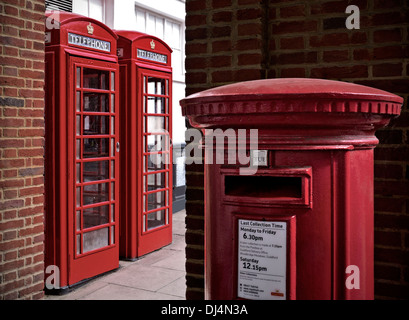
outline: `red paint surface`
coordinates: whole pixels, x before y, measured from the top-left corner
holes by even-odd
[[[259,167],[256,176],[299,176],[303,182],[301,197],[290,198],[258,196],[250,193],[246,196],[226,194],[225,179],[226,175],[237,175],[236,183],[240,185],[239,166],[225,164],[205,164],[205,242],[205,282],[207,299],[237,299],[237,262],[238,256],[237,219],[287,221],[287,276],[286,283],[287,299],[373,299],[374,286],[373,265],[373,149],[378,142],[374,134],[376,130],[388,124],[391,118],[399,114],[403,99],[387,92],[349,83],[315,79],[271,79],[238,83],[208,90],[189,96],[181,101],[182,112],[196,128],[233,128],[235,136],[238,129],[258,129],[258,150],[268,150],[268,167]],[[347,289],[345,283],[347,276],[345,270],[350,265],[357,265],[360,271],[359,289]],[[246,181],[243,176],[243,189]]]

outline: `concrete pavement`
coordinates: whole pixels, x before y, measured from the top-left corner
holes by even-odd
[[[185,274],[185,210],[173,214],[173,243],[161,249],[147,255],[138,260],[133,262],[120,260],[120,268],[113,272],[103,275],[91,280],[85,284],[74,289],[69,293],[60,296],[46,295],[43,300],[184,300],[186,291]]]

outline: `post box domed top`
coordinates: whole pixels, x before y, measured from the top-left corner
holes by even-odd
[[[268,100],[281,106],[272,107],[272,111],[290,111],[295,112],[300,111],[320,111],[316,108],[308,110],[305,107],[304,101],[315,101],[328,108],[322,111],[334,112],[341,112],[340,108],[331,108],[334,104],[334,102],[345,101],[345,103],[352,101],[362,101],[372,102],[380,106],[384,103],[389,104],[387,109],[381,108],[366,110],[355,110],[363,112],[399,114],[400,107],[403,102],[403,98],[385,91],[361,85],[345,82],[320,79],[298,78],[286,78],[282,79],[272,79],[248,81],[222,86],[200,92],[187,97],[181,101],[182,108],[191,105],[209,103],[221,103],[244,102],[248,105],[249,101],[255,103]],[[292,100],[292,108],[287,108],[282,104],[287,100]],[[345,112],[351,111],[345,105],[342,111]],[[300,104],[294,104],[294,99],[300,100]]]
[[[223,124],[233,124],[238,121],[240,125],[246,125],[246,120],[254,124],[254,118],[258,118],[257,123],[267,125],[277,119],[284,114],[291,115],[293,121],[297,116],[299,121],[304,116],[320,115],[322,120],[324,114],[333,118],[341,114],[361,114],[382,115],[389,117],[399,115],[403,98],[385,91],[361,85],[338,81],[320,79],[298,78],[279,78],[273,79],[247,81],[218,87],[193,94],[180,101],[183,115],[188,117],[194,126],[204,126]],[[229,115],[229,120],[225,119]]]

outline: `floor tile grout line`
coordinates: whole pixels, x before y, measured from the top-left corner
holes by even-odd
[[[183,297],[178,295],[174,295],[166,293],[144,289],[142,288],[138,288],[131,286],[115,283],[110,282],[106,282],[106,285],[99,288],[92,292],[93,293],[95,293],[101,290],[109,285],[113,285],[115,286],[127,288],[136,290],[148,292],[152,294],[158,294],[170,296],[174,297],[185,298]],[[82,300],[87,296],[91,293],[89,293],[73,300]],[[72,299],[67,299],[70,300]]]
[[[173,281],[162,287],[155,292],[162,294],[164,293],[160,292],[158,292],[162,289],[174,283],[182,278],[185,278],[185,275],[182,275],[182,276],[178,278]],[[169,295],[180,297],[181,296],[176,295],[168,294]]]

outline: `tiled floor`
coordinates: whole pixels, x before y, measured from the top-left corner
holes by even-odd
[[[64,295],[58,296],[46,295],[44,300],[157,300],[184,300],[186,288],[185,279],[185,211],[181,211],[173,214],[173,240],[172,244],[154,252],[149,254],[134,262],[124,261],[120,261],[120,267],[118,270],[96,278]]]

